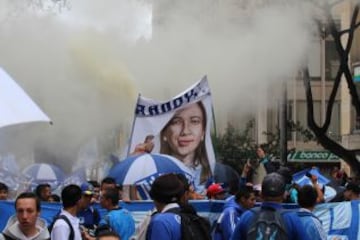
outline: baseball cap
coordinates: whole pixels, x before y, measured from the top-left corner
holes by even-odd
[[[82,194],[87,195],[93,195],[94,193],[94,189],[92,185],[88,183],[85,183],[81,184],[81,188],[80,186]]]
[[[214,183],[210,185],[207,189],[207,195],[210,199],[211,196],[214,196],[218,194],[224,193],[225,191],[221,185],[217,183]]]
[[[270,197],[277,197],[282,195],[285,191],[285,181],[283,177],[279,174],[274,172],[275,173],[271,173],[265,176],[263,180],[261,189],[262,191],[262,195]]]

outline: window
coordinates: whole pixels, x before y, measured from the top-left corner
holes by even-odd
[[[335,42],[331,39],[327,39],[326,41],[322,41],[319,39],[315,39],[311,44],[309,48],[308,59],[308,63],[309,73],[312,81],[321,81],[321,69],[322,65],[321,63],[322,59],[321,52],[321,48],[322,48],[321,44],[325,44],[325,55],[323,56],[325,63],[325,81],[334,81],[340,64],[339,57],[337,52]]]
[[[328,41],[325,41],[325,55],[326,53],[325,62],[325,76],[327,81],[334,81],[339,68],[340,63],[338,54],[336,50],[336,46],[334,41],[330,40],[326,40]]]
[[[311,44],[309,48],[308,59],[308,64],[309,72],[311,80],[318,80],[318,82],[321,78],[321,50],[320,41],[319,39],[315,39]]]
[[[308,128],[307,119],[307,105],[306,101],[302,100],[298,100],[300,101],[297,101],[297,105],[296,114],[297,118],[295,121],[295,122],[299,122],[302,127],[304,128]],[[316,123],[320,124],[321,116],[321,101],[314,101],[314,106],[313,104],[314,110],[314,116]],[[297,133],[296,134],[296,140],[302,141],[305,139],[304,138],[301,134]]]
[[[331,138],[336,141],[340,140],[340,101],[334,101],[333,109],[329,127],[328,130],[327,135]],[[292,112],[294,107],[292,102],[289,103],[289,110],[288,119],[295,122],[299,122],[303,128],[308,128],[307,119],[307,104],[305,100],[300,100],[296,102],[296,118],[298,119],[293,119]],[[321,116],[321,101],[314,101],[314,114],[315,122],[320,126],[323,124]],[[296,132],[296,141],[304,141],[304,137],[300,133]],[[292,135],[288,135],[289,141]]]

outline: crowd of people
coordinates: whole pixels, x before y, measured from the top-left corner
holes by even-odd
[[[9,218],[5,227],[0,235],[0,239],[27,239],[38,240],[51,239],[58,240],[71,239],[76,240],[85,239],[92,240],[99,239],[104,240],[129,239],[135,233],[135,221],[130,212],[119,205],[121,197],[121,191],[113,178],[105,177],[99,185],[96,181],[86,182],[80,185],[71,184],[64,187],[61,192],[61,197],[51,193],[51,186],[48,184],[39,184],[33,192],[24,192],[18,195],[15,200],[15,215]],[[52,222],[48,223],[40,217],[41,204],[45,202],[60,202],[62,206],[61,210],[54,217]],[[8,197],[9,190],[6,184],[0,183],[0,192],[1,200],[9,200]],[[105,210],[105,214],[100,214],[99,209],[94,207],[94,203],[98,203],[101,208]]]
[[[224,240],[251,239],[326,239],[326,233],[321,222],[312,212],[316,205],[328,201],[325,197],[326,187],[318,182],[318,176],[310,171],[307,173],[310,184],[301,186],[292,181],[292,173],[289,168],[275,166],[261,147],[257,149],[258,159],[246,163],[240,176],[235,177],[235,181],[231,183],[218,175],[218,169],[228,169],[218,163],[211,164],[206,144],[208,127],[204,104],[199,101],[177,110],[157,135],[149,133],[144,142],[135,146],[132,154],[151,153],[156,147],[159,153],[174,156],[193,172],[192,182],[181,174],[164,174],[158,177],[152,182],[149,194],[154,202],[154,210],[137,226],[131,212],[121,206],[121,201],[129,201],[138,199],[133,186],[119,187],[113,178],[107,177],[100,182],[91,181],[78,185],[71,184],[64,187],[60,196],[52,194],[50,184],[39,184],[33,192],[25,192],[18,195],[15,200],[15,215],[9,218],[6,226],[0,235],[0,239],[23,239],[30,240],[52,239],[56,240],[73,239],[99,239],[106,240],[123,239],[152,240],[165,239],[169,240],[204,239]],[[360,199],[360,187],[356,181],[349,179],[345,180],[338,169],[331,174],[333,187],[340,189],[339,194],[333,197],[332,201],[356,200]],[[224,201],[223,212],[215,219],[203,219],[189,201],[197,199],[220,200]],[[54,216],[54,220],[49,225],[40,218],[41,202],[60,202],[63,208]],[[5,184],[0,183],[0,200],[7,200],[9,190]],[[294,203],[295,209],[284,209],[282,203]],[[231,173],[226,171],[223,175],[227,177]],[[100,208],[94,207],[93,203],[98,203]],[[161,143],[156,146],[155,139]]]
[[[113,178],[107,177],[102,180],[100,184],[95,181],[85,182],[79,186],[72,184],[65,186],[61,192],[61,196],[53,195],[49,184],[39,184],[33,192],[24,192],[18,195],[15,200],[15,215],[9,218],[6,226],[0,235],[0,239],[76,239],[147,239],[151,240],[160,239],[170,239],[177,240],[184,239],[183,220],[189,214],[199,217],[189,201],[195,198],[193,184],[183,174],[165,174],[155,179],[151,187],[150,195],[154,203],[154,210],[143,223],[136,225],[131,212],[121,207],[122,191]],[[288,179],[289,170],[284,168],[269,168],[261,181],[260,187],[253,184],[249,178],[249,166],[245,165],[239,183],[239,190],[232,195],[221,183],[213,183],[206,187],[206,200],[225,200],[223,211],[217,219],[206,219],[208,225],[204,224],[207,233],[202,233],[203,239],[225,240],[232,239],[257,239],[257,234],[272,234],[276,232],[287,239],[327,239],[326,233],[321,222],[312,212],[316,205],[324,202],[324,188],[318,184],[316,176],[309,176],[312,184],[302,186],[298,186]],[[58,202],[62,203],[62,210],[55,215],[52,223],[48,224],[40,218],[41,204],[45,202]],[[360,200],[360,186],[354,182],[346,182],[342,194],[342,200]],[[9,190],[6,184],[0,183],[0,200],[8,200],[8,194]],[[297,203],[294,209],[284,209],[282,203]],[[98,203],[106,214],[100,214],[99,209],[94,207],[93,203]],[[257,202],[259,206],[255,208]]]
[[[223,211],[217,219],[209,219],[209,239],[219,240],[256,239],[317,239],[322,240],[327,239],[327,233],[321,221],[312,213],[316,205],[325,202],[323,186],[318,183],[315,175],[309,176],[311,183],[301,186],[287,181],[289,169],[279,168],[269,168],[262,179],[259,190],[252,182],[247,182],[244,177],[240,182],[239,190],[233,195],[229,195],[220,183],[213,183],[207,189],[207,198],[211,200],[225,200]],[[178,218],[179,214],[171,208],[189,209],[189,196],[187,192],[191,191],[187,186],[181,190],[175,176],[167,175],[159,177],[155,182],[156,186],[150,190],[156,207],[156,212],[151,219],[147,231],[146,239],[183,239],[180,234],[184,234],[182,223]],[[346,182],[342,194],[341,201],[358,201],[360,197],[360,186],[355,182]],[[284,208],[283,203],[293,203],[292,208]],[[296,198],[290,198],[290,193],[296,190]]]

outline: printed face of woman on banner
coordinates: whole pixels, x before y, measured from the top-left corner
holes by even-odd
[[[193,160],[195,156],[195,151],[202,141],[203,141],[205,132],[204,129],[204,115],[201,108],[198,104],[192,104],[190,106],[180,110],[177,112],[164,129],[162,136],[162,141],[167,144],[170,155],[172,155],[177,158],[183,161],[186,165],[193,166],[194,164]]]
[[[201,167],[201,175],[200,182],[206,181],[211,172],[209,163],[206,152],[205,143],[206,116],[204,107],[200,101],[178,110],[163,129],[160,135],[161,146],[160,149],[160,153],[171,155],[183,162],[183,163],[189,167],[195,168],[200,165]]]

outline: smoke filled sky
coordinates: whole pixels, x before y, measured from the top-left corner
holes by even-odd
[[[65,153],[112,129],[121,129],[129,133],[137,94],[161,100],[171,98],[187,88],[204,75],[208,76],[213,95],[215,114],[218,123],[225,125],[229,117],[236,119],[252,114],[258,103],[264,100],[269,102],[278,100],[266,94],[267,86],[277,84],[290,77],[294,77],[294,72],[304,60],[311,38],[311,10],[301,3],[283,4],[279,1],[264,5],[261,1],[173,0],[109,0],[105,1],[89,0],[69,0],[60,8],[49,5],[39,6],[25,4],[26,0],[0,0],[0,64],[25,90],[53,120],[54,126],[39,126],[23,127],[16,131],[21,140],[7,134],[0,134],[0,142],[10,149],[26,139],[39,141],[51,153]],[[33,128],[29,132],[24,133],[24,128]]]

